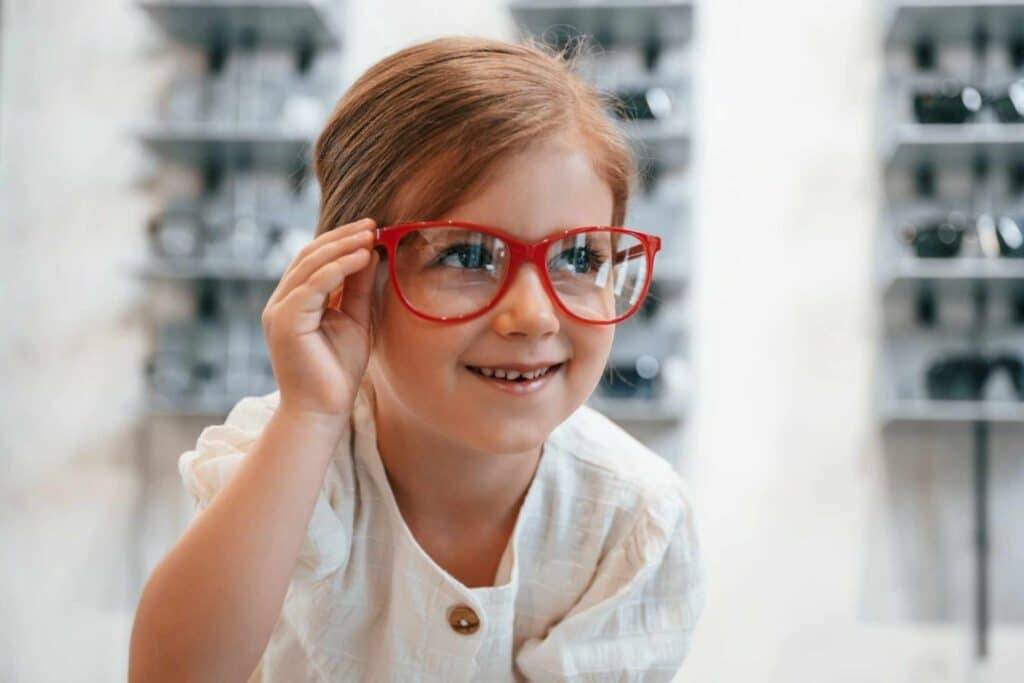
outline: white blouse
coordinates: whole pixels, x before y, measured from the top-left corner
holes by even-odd
[[[408,529],[394,499],[376,445],[372,387],[367,380],[360,389],[353,412],[351,438],[342,440],[329,465],[277,624],[250,682],[351,681],[619,681],[671,681],[686,656],[705,597],[704,575],[690,495],[685,483],[670,465],[600,413],[584,404],[549,435],[492,587],[467,588],[427,556]],[[178,466],[186,489],[200,512],[235,471],[278,405],[279,392],[239,400],[223,424],[205,427],[194,448],[181,455]]]

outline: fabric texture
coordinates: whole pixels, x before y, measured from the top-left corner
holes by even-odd
[[[704,574],[690,492],[672,466],[607,418],[585,404],[549,435],[492,587],[468,588],[436,564],[415,541],[396,504],[376,444],[372,386],[365,381],[358,392],[349,433],[332,456],[279,618],[263,656],[249,682],[348,681],[573,681],[628,682],[671,681],[686,657],[705,598]],[[199,513],[237,469],[278,405],[279,392],[240,399],[223,423],[204,428],[194,448],[180,455],[179,471]],[[480,626],[472,635],[458,632],[449,624],[448,610],[464,604],[479,616]]]

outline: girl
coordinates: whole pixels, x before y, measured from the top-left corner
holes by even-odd
[[[620,227],[637,170],[629,147],[605,110],[606,98],[574,75],[572,60],[543,46],[449,37],[407,48],[372,66],[344,95],[315,145],[315,170],[323,192],[317,235],[287,267],[261,318],[279,391],[239,401],[223,424],[207,427],[178,466],[200,513],[148,579],[138,608],[131,641],[131,681],[670,681],[687,653],[704,598],[702,566],[688,489],[670,465],[584,403],[601,378],[617,323],[635,312],[648,288],[658,239]]]

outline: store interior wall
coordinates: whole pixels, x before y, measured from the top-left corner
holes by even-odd
[[[160,64],[150,59],[145,18],[128,3],[111,0],[83,3],[48,0],[8,0],[3,6],[0,187],[3,198],[0,301],[4,315],[0,327],[0,457],[0,548],[0,679],[7,681],[124,680],[132,596],[125,562],[135,494],[134,437],[144,348],[138,313],[141,287],[115,265],[145,252],[142,227],[151,207],[140,179],[146,171],[141,152],[127,128],[151,109],[161,78]]]
[[[878,5],[874,1],[766,3],[718,0],[697,7],[694,319],[692,341],[697,389],[681,470],[694,491],[709,579],[709,601],[681,681],[959,681],[970,665],[971,553],[969,433],[964,426],[880,434],[872,400],[878,317],[872,253],[882,192],[874,117],[881,63]],[[141,520],[134,496],[146,491],[146,569],[167,550],[191,513],[177,479],[176,458],[204,426],[196,421],[160,428],[143,490],[135,457],[144,350],[141,284],[116,265],[144,254],[143,223],[157,206],[149,162],[129,129],[148,116],[173,67],[152,24],[128,0],[8,0],[4,6],[0,88],[0,311],[0,451],[3,461],[0,543],[12,561],[0,564],[0,680],[124,680],[136,586],[131,579],[132,534]],[[991,516],[993,618],[992,681],[1017,681],[1024,666],[1024,558],[1018,540],[1024,531],[1024,465],[1013,447],[1024,435],[1005,427],[994,431]],[[460,32],[510,38],[514,34],[504,1],[447,1],[444,14],[431,3],[361,0],[349,2],[344,62],[347,82],[387,53],[420,39]]]

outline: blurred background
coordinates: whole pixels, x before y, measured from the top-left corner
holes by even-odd
[[[744,0],[411,1],[402,0],[0,0],[0,503],[0,681],[124,681],[131,623],[143,581],[193,516],[177,472],[177,457],[241,397],[275,390],[258,317],[282,269],[312,236],[319,194],[308,164],[309,147],[338,97],[370,64],[407,45],[443,35],[468,33],[518,41],[530,33],[558,45],[584,33],[601,49],[580,58],[580,73],[626,105],[618,117],[642,161],[645,181],[631,202],[626,225],[663,236],[654,289],[644,311],[619,328],[607,376],[589,401],[676,465],[693,489],[710,583],[707,606],[679,681],[1024,681],[1024,92],[1024,0],[870,0],[759,2]]]

